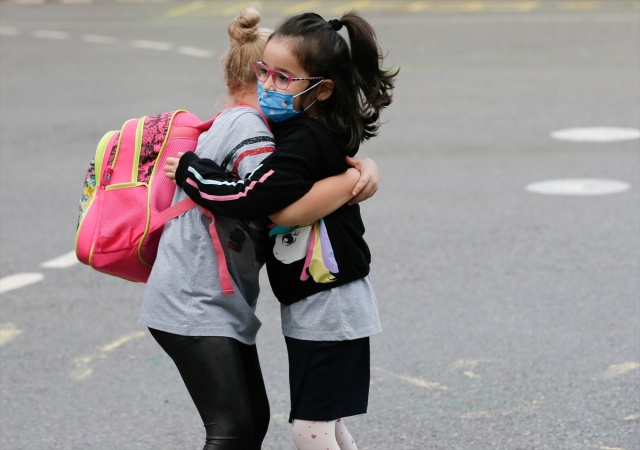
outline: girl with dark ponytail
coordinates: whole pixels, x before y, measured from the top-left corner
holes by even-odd
[[[285,22],[278,28],[271,39],[283,39],[291,41],[292,51],[305,71],[333,82],[333,95],[318,103],[317,118],[333,132],[347,137],[348,143],[345,150],[350,154],[354,154],[360,144],[366,139],[376,136],[380,123],[380,112],[391,103],[395,76],[399,72],[382,69],[383,55],[377,44],[375,32],[369,23],[354,12],[349,12],[340,18],[327,21],[315,13],[307,13]],[[343,27],[347,29],[350,46],[338,32]]]
[[[379,130],[381,111],[391,103],[396,72],[382,68],[383,58],[373,27],[355,12],[351,12],[328,22],[314,12],[300,15],[285,20],[268,39],[261,60],[254,62],[260,109],[270,119],[277,149],[252,174],[237,182],[229,182],[219,166],[192,153],[183,155],[175,171],[175,180],[193,200],[214,213],[241,219],[269,216],[273,221],[269,231],[271,249],[266,252],[266,263],[272,289],[281,304],[282,326],[289,357],[292,435],[298,449],[358,449],[344,423],[344,417],[367,413],[370,378],[369,337],[381,332],[375,294],[369,277],[370,253],[364,238],[364,227],[358,205],[345,204],[312,223],[278,212],[307,193],[314,181],[345,172],[348,166],[345,158],[355,155],[362,142],[375,136]],[[349,44],[338,32],[346,28]]]

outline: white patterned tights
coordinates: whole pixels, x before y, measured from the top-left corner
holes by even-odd
[[[298,450],[357,450],[357,446],[346,427],[343,419],[339,419],[332,421],[315,421],[293,420],[292,435],[296,446]]]

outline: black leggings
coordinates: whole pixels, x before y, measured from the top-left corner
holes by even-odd
[[[206,431],[206,443],[203,450],[259,450],[267,431],[270,417],[270,411],[256,346],[243,344],[234,339],[226,337],[199,337],[181,336],[151,329],[151,334],[175,363],[203,421]]]

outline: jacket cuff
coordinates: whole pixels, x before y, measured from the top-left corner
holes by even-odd
[[[186,152],[181,156],[175,175],[176,184],[182,187],[185,182],[187,178],[188,173],[188,169],[191,163],[196,160],[201,159],[193,152]]]

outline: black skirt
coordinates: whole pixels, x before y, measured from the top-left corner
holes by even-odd
[[[307,341],[285,337],[288,352],[291,407],[289,423],[294,419],[312,421],[330,421],[367,412],[370,380],[370,349],[368,337],[347,341]]]

